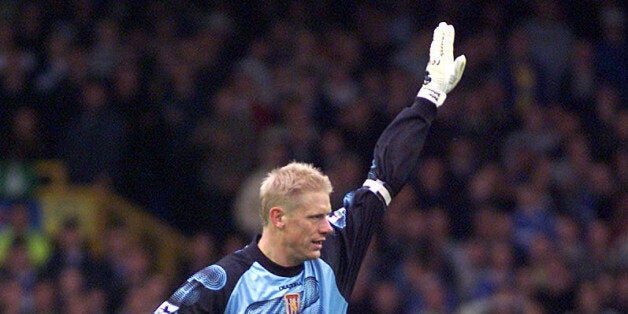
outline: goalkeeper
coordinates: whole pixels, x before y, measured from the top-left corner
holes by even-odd
[[[251,244],[193,275],[166,301],[157,308],[155,313],[345,313],[353,287],[372,235],[379,227],[386,209],[392,199],[400,190],[416,167],[422,146],[438,107],[442,105],[448,93],[455,87],[462,75],[466,62],[465,56],[453,59],[454,27],[441,22],[434,32],[424,83],[420,89],[414,104],[402,110],[381,135],[375,147],[373,165],[363,186],[345,196],[345,207],[332,212],[329,198],[332,188],[329,178],[310,165],[294,162],[270,172],[263,182],[260,190],[263,231]]]

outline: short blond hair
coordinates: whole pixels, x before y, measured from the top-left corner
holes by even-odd
[[[297,162],[292,162],[287,165],[273,170],[267,174],[260,187],[260,198],[261,202],[260,213],[264,227],[269,223],[269,210],[273,207],[281,207],[288,211],[292,210],[300,205],[300,196],[309,192],[324,192],[328,194],[332,193],[333,189],[332,185],[328,177],[322,173],[319,169],[310,164]]]

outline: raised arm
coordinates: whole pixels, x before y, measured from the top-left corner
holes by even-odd
[[[393,197],[397,194],[406,182],[411,173],[416,172],[417,162],[430,126],[436,115],[436,109],[444,103],[446,96],[457,84],[461,78],[466,64],[466,59],[463,54],[454,60],[453,53],[453,46],[455,34],[453,26],[441,22],[434,31],[433,40],[430,47],[430,55],[423,84],[418,93],[417,98],[412,106],[403,109],[382,133],[375,147],[373,164],[367,180],[364,185],[377,194],[388,205]]]
[[[379,230],[385,210],[392,199],[401,189],[417,166],[420,153],[430,126],[436,115],[437,107],[443,104],[447,93],[453,89],[460,79],[464,70],[466,60],[464,56],[460,56],[454,62],[453,53],[454,28],[442,22],[434,32],[434,38],[430,50],[430,58],[424,82],[413,104],[403,109],[381,134],[374,150],[373,164],[363,187],[346,195],[344,207],[334,212],[328,219],[337,232],[327,240],[323,248],[323,258],[334,270],[338,287],[342,295],[348,300],[372,236]]]

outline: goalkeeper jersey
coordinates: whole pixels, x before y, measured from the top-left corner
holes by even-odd
[[[380,136],[374,152],[374,165],[367,181],[393,183],[384,190],[382,184],[368,184],[346,195],[344,207],[331,213],[327,218],[335,231],[326,237],[321,253],[321,257],[294,267],[283,267],[271,261],[260,250],[257,244],[260,235],[246,247],[223,258],[215,264],[207,267],[192,276],[166,301],[159,306],[154,313],[289,313],[346,313],[350,296],[372,235],[380,229],[383,215],[390,200],[389,189],[397,192],[413,171],[430,124],[435,116],[436,108],[432,103],[418,98],[414,105],[403,110]]]
[[[321,257],[294,267],[283,267],[273,262],[264,255],[257,246],[258,236],[251,244],[193,275],[165,302],[154,313],[286,313],[346,313],[349,298],[372,233],[378,226],[384,211],[384,203],[366,188],[356,190],[353,196],[354,206],[349,210],[342,208],[332,213],[329,218],[335,233],[328,235],[321,251]]]

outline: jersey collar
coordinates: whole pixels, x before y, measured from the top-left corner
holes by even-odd
[[[274,274],[278,276],[287,277],[293,277],[302,272],[304,268],[303,264],[298,265],[289,267],[285,267],[275,263],[262,253],[257,244],[261,237],[261,235],[257,235],[249,247],[251,248],[251,252],[255,260],[259,262],[265,269]]]

